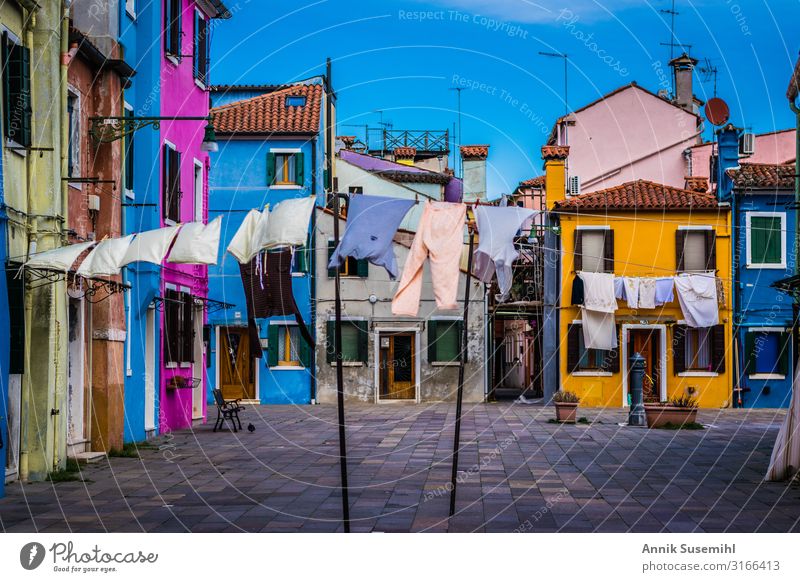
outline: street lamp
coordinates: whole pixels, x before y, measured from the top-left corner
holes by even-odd
[[[132,134],[140,129],[148,126],[158,130],[162,122],[181,121],[206,121],[201,149],[206,152],[218,152],[218,146],[211,116],[202,117],[198,116],[148,117],[120,116],[113,116],[109,117],[90,117],[90,133],[95,141],[102,143],[111,143]]]

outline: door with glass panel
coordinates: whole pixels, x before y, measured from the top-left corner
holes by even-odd
[[[416,400],[415,349],[415,340],[416,334],[412,332],[381,332],[379,339],[380,347],[379,354],[379,400]]]
[[[219,372],[220,386],[224,399],[255,399],[255,373],[253,359],[251,355],[248,332],[247,328],[220,328]]]

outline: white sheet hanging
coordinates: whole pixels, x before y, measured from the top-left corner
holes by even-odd
[[[33,255],[25,264],[26,267],[31,268],[49,269],[67,272],[83,252],[95,245],[95,241],[87,242],[63,246]]]
[[[144,232],[137,234],[135,238],[128,248],[120,266],[124,266],[132,262],[140,261],[153,263],[158,265],[162,264],[171,244],[177,233],[180,227],[178,225]]]
[[[182,225],[168,258],[166,262],[180,264],[195,264],[216,265],[217,261],[221,230],[221,215],[205,225],[201,222],[193,222]]]
[[[714,272],[699,274],[683,274],[675,277],[674,282],[684,319],[689,327],[698,328],[705,328],[714,326],[719,323],[719,312],[718,308],[716,278]]]
[[[614,275],[610,273],[580,272],[578,274],[584,282],[584,303],[581,309],[585,348],[593,349],[610,350],[618,348],[618,341],[614,314],[618,306],[615,295]]]
[[[114,238],[101,241],[97,245],[82,263],[76,273],[83,277],[90,278],[94,276],[113,276],[119,274],[121,270],[121,264],[130,245],[134,238],[134,234],[121,238]]]
[[[306,244],[308,237],[309,222],[315,205],[316,197],[311,196],[302,198],[285,200],[279,203],[270,213],[265,248],[273,248],[281,246],[302,246]]]
[[[251,210],[246,216],[227,247],[227,251],[233,255],[239,263],[245,264],[250,262],[257,253],[265,247],[267,239],[267,228],[270,216],[269,211],[269,205],[267,205],[262,212],[256,209]]]
[[[792,478],[800,469],[800,366],[798,366],[794,374],[791,400],[790,405],[781,427],[774,445],[766,477],[766,481],[780,481]]]

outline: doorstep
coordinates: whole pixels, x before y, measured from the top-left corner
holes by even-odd
[[[107,458],[107,453],[103,452],[98,452],[86,451],[84,452],[76,453],[73,455],[68,455],[68,459],[76,461],[81,464],[92,464],[100,462],[102,460]]]

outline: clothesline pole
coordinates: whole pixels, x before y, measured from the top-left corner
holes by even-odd
[[[451,477],[449,517],[453,518],[455,511],[456,494],[460,441],[460,436],[463,396],[464,372],[467,351],[468,323],[471,275],[473,259],[474,233],[473,225],[469,224],[469,244],[463,313],[461,342],[459,356],[459,367],[456,408]]]
[[[347,465],[347,456],[345,422],[343,380],[343,372],[341,346],[342,346],[341,319],[340,272],[338,267],[335,271],[335,312],[334,343],[336,367],[339,444],[339,455],[341,479],[341,492],[343,523],[345,533],[350,533],[349,499]],[[334,237],[335,249],[339,244],[339,226],[340,212],[339,199],[342,194],[332,193],[334,204]]]

